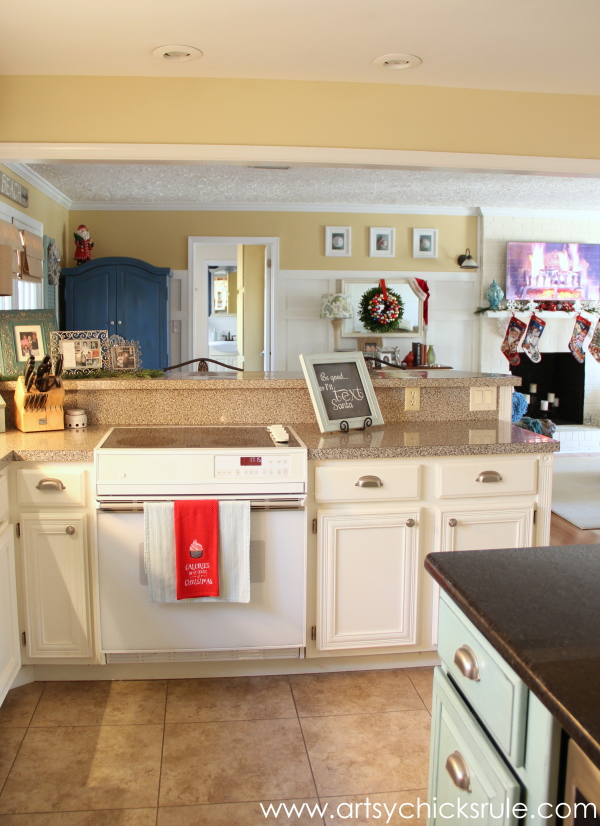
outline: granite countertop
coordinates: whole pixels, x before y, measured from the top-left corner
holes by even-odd
[[[425,561],[426,569],[515,671],[595,764],[600,767],[600,544],[429,554]]]
[[[293,424],[293,428],[307,448],[309,459],[338,459],[391,458],[425,456],[455,456],[551,452],[558,450],[560,446],[558,442],[511,425],[492,420],[470,421],[420,422],[394,423],[361,431],[340,432],[321,434],[316,424]],[[83,430],[69,430],[28,433],[12,430],[0,435],[0,470],[12,460],[29,461],[93,461],[93,450],[110,428],[106,425],[88,426]]]

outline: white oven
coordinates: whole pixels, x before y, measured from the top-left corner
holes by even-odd
[[[302,657],[305,644],[306,546],[306,450],[292,431],[289,443],[276,446],[265,428],[233,428],[114,428],[96,451],[96,468],[100,629],[101,649],[107,662],[189,661],[211,659]],[[144,564],[144,501],[177,499],[249,499],[251,507],[250,565],[251,596],[248,604],[223,602],[168,604],[150,603]]]

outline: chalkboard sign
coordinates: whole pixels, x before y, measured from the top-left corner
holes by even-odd
[[[382,425],[383,421],[362,352],[310,355],[299,355],[321,432],[362,428],[365,424]]]

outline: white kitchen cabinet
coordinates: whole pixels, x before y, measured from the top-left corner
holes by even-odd
[[[444,552],[449,551],[464,551],[503,548],[526,547],[531,545],[532,530],[534,517],[534,509],[532,505],[525,507],[491,507],[487,504],[477,509],[444,508],[440,510],[441,534],[441,545],[437,550]]]
[[[91,487],[93,478],[92,466],[84,463],[14,463],[11,468],[13,500],[12,519],[17,525],[17,547],[20,631],[22,635],[22,660],[24,664],[60,664],[97,662],[96,649],[94,586],[95,576],[93,491]]]
[[[400,510],[357,513],[332,510],[319,512],[319,597],[317,621],[319,647],[321,651],[413,645],[416,637],[418,538],[418,510]]]
[[[2,703],[20,668],[20,654],[16,580],[14,557],[14,546],[12,528],[4,521],[0,534],[0,704]]]

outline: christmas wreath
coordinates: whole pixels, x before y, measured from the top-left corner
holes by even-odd
[[[399,295],[393,291],[386,288],[385,281],[382,280],[379,286],[366,291],[360,299],[360,319],[363,325],[370,333],[385,333],[397,329],[404,312],[403,302]]]

